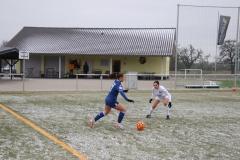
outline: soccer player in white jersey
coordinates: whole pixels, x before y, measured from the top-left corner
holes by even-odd
[[[93,124],[101,118],[107,115],[108,115],[112,108],[113,108],[120,111],[118,118],[118,120],[116,123],[116,127],[118,127],[120,129],[124,129],[122,125],[121,124],[122,121],[126,111],[126,108],[120,103],[117,100],[118,93],[120,93],[125,100],[129,102],[135,102],[132,100],[127,98],[125,94],[126,92],[127,94],[128,90],[123,90],[123,88],[121,84],[121,82],[123,82],[125,78],[123,73],[114,73],[116,72],[109,74],[109,76],[108,77],[112,79],[115,78],[117,78],[116,79],[111,86],[110,91],[108,95],[105,100],[105,110],[96,115],[95,118],[93,118],[91,119],[89,125],[91,129],[93,125]]]
[[[149,101],[149,103],[151,103],[153,99],[154,96],[156,96],[156,98],[153,103],[146,118],[150,118],[153,111],[156,107],[160,101],[163,101],[163,104],[165,108],[166,112],[167,120],[170,119],[169,111],[170,110],[168,109],[172,107],[171,100],[171,95],[164,87],[159,85],[159,81],[154,81],[152,91],[152,95]]]

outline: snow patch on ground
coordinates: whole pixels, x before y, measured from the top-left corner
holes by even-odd
[[[89,120],[104,109],[104,98],[108,92],[40,92],[12,93],[3,93],[0,97],[0,102],[29,120],[68,145],[78,151],[91,160],[108,159],[114,159],[118,160],[127,159],[133,160],[138,159],[216,159],[238,159],[240,156],[240,146],[239,142],[240,136],[240,111],[239,102],[240,92],[220,91],[172,91],[172,102],[173,106],[170,110],[170,120],[166,120],[165,110],[161,102],[153,113],[150,119],[145,118],[148,111],[151,106],[148,102],[150,96],[148,91],[139,93],[135,91],[127,93],[127,96],[135,101],[135,103],[129,103],[119,96],[119,101],[126,107],[127,111],[122,123],[126,130],[120,130],[115,127],[115,123],[119,112],[113,109],[108,116],[103,118],[94,124],[91,130],[88,125]],[[73,155],[54,142],[4,110],[0,108],[0,159],[78,159]],[[135,127],[136,123],[141,120],[146,123],[146,129],[143,131],[138,131]]]

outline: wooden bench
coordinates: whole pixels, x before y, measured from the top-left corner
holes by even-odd
[[[92,74],[97,74],[99,75],[94,76],[96,75],[93,75],[93,78],[100,78],[101,74],[102,74],[102,70],[100,69],[92,69]]]

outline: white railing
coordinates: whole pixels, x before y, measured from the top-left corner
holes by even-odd
[[[113,80],[107,78],[108,74],[75,74],[76,78],[63,78],[59,79],[55,78],[25,78],[25,74],[8,74],[0,73],[0,91],[81,91],[96,90],[98,91],[109,90]],[[240,88],[239,82],[240,80],[240,74],[203,74],[202,77],[195,74],[188,74],[187,76],[184,74],[172,74],[168,75],[156,74],[125,74],[126,80],[122,83],[124,88],[129,88],[132,90],[149,90],[153,87],[153,83],[156,79],[168,90],[178,89],[199,88],[205,89],[206,88],[215,88],[219,85],[220,88],[225,89],[233,87]],[[225,86],[217,84],[222,81],[226,81],[230,83],[230,86]],[[84,76],[89,76],[85,79]],[[14,78],[10,79],[12,75]],[[22,76],[20,77],[15,77],[16,76]]]

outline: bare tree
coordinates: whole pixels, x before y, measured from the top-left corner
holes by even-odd
[[[210,56],[211,58],[211,55],[209,54],[205,56],[203,57],[205,58],[203,58],[206,63],[208,64],[208,60]]]
[[[191,45],[190,44],[189,48],[185,47],[181,48],[178,49],[178,60],[184,64],[186,68],[186,69],[190,69],[194,62],[200,59],[201,59],[203,53],[202,50],[198,50],[194,49],[195,48]]]
[[[9,41],[4,41],[4,39],[0,45],[2,47],[6,46],[8,42]]]
[[[234,40],[226,40],[219,48],[220,50],[219,63],[228,64],[230,64],[231,72],[231,74],[234,74],[235,64],[235,57],[236,41]]]
[[[1,67],[0,74],[3,70],[2,69],[2,66],[6,66],[7,64],[7,62],[1,59],[0,60],[0,69]],[[4,39],[0,45],[0,47],[3,47],[7,45],[8,41],[4,41]]]
[[[211,55],[210,54],[206,55],[203,57],[202,55],[201,58],[199,61],[199,67],[196,69],[202,69],[204,72],[209,68],[207,67],[209,63],[208,60],[210,56],[211,58]]]

